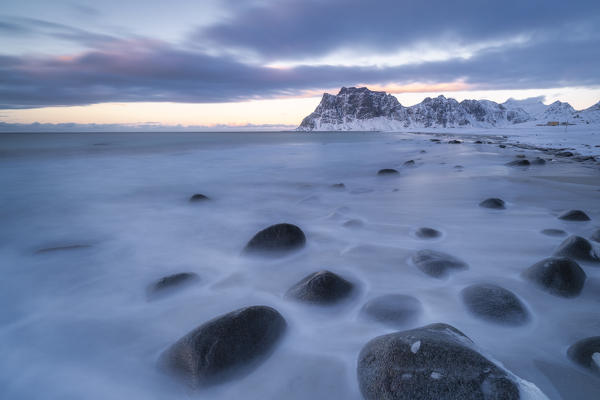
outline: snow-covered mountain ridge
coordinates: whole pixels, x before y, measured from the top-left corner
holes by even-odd
[[[427,98],[420,103],[409,107],[402,106],[394,96],[380,91],[372,91],[367,88],[343,87],[336,96],[325,93],[315,111],[305,118],[297,129],[301,131],[381,131],[400,130],[410,128],[456,128],[465,127],[484,128],[507,127],[528,122],[536,124],[545,124],[553,122],[575,124],[600,124],[600,102],[585,110],[576,111],[570,104],[557,101],[549,105],[543,104],[542,97],[520,100],[510,99],[501,104],[487,100],[464,100],[460,102],[442,95],[435,98]]]

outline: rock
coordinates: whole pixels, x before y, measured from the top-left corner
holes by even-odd
[[[549,236],[563,236],[567,235],[567,232],[563,231],[565,230],[557,229],[545,229],[540,232],[543,234]]]
[[[338,183],[330,185],[330,188],[337,190],[345,190],[346,187],[344,183]]]
[[[581,366],[590,370],[600,375],[600,336],[594,336],[579,341],[569,347],[567,354],[570,359]]]
[[[572,157],[574,154],[572,152],[568,151],[563,151],[565,152],[558,152],[557,151],[556,156],[563,157]]]
[[[422,154],[427,153],[426,150],[420,150],[421,155]]]
[[[398,174],[398,171],[394,169],[388,168],[384,169],[382,169],[378,171],[377,175],[381,176],[388,175],[394,175]]]
[[[197,274],[188,272],[178,273],[164,277],[152,284],[147,288],[147,296],[149,300],[154,299],[170,292],[175,288],[187,285],[199,280],[199,276]]]
[[[71,250],[75,250],[87,248],[91,247],[91,245],[85,244],[74,244],[70,245],[58,246],[56,247],[42,248],[35,251],[35,254],[39,254],[55,252]]]
[[[480,140],[477,140],[473,143],[478,144],[482,144],[484,143]]]
[[[529,314],[524,305],[514,293],[506,289],[494,284],[475,284],[464,288],[461,292],[461,296],[464,303],[469,311],[476,316],[491,322],[515,326],[525,324],[529,319]]]
[[[350,219],[341,224],[345,227],[350,228],[358,228],[364,226],[364,222],[362,220],[356,219]]]
[[[600,229],[596,229],[591,235],[590,238],[595,241],[598,242],[600,242]]]
[[[415,161],[413,160],[409,160],[405,162],[404,163],[403,165],[407,167],[411,167],[415,166]]]
[[[531,266],[522,273],[522,276],[548,292],[555,295],[565,297],[574,297],[579,295],[584,285],[586,279],[586,275],[582,268],[574,261],[568,258],[562,257],[551,257],[540,261]]]
[[[454,169],[461,169],[461,171],[464,167],[461,165],[456,165],[455,164]]]
[[[290,288],[286,294],[286,297],[305,302],[324,305],[333,304],[338,302],[350,296],[355,286],[350,282],[339,276],[327,270],[323,270],[309,275]]]
[[[504,165],[511,166],[518,166],[520,167],[525,166],[529,166],[530,164],[529,160],[525,159],[518,159],[520,160],[516,160],[509,162],[506,164]]]
[[[584,212],[580,210],[569,210],[560,215],[558,218],[562,220],[573,221],[589,221],[590,219],[588,215]]]
[[[197,193],[197,194],[192,195],[189,200],[191,202],[200,202],[209,200],[210,199],[206,196],[202,194]]]
[[[463,142],[459,140],[451,140],[447,142],[450,144],[460,144]]]
[[[415,321],[423,309],[421,302],[416,298],[408,295],[392,294],[377,297],[370,300],[365,304],[361,310],[361,315],[369,319],[394,327],[402,326]]]
[[[475,350],[471,341],[458,330],[446,324],[433,324],[416,329],[380,336],[367,343],[360,352],[357,367],[357,374],[360,390],[365,400],[426,400],[433,399],[456,400],[470,399],[493,400],[519,400],[519,388],[506,372]]]
[[[425,227],[421,227],[415,232],[416,236],[422,239],[427,239],[436,238],[441,236],[441,232],[438,231],[432,228]]]
[[[497,209],[505,209],[505,203],[502,199],[496,198],[489,198],[479,203],[479,206],[484,208]]]
[[[438,143],[442,141],[439,139],[431,138],[433,139],[428,139],[432,142],[438,142]]]
[[[600,258],[591,244],[591,243],[582,237],[573,235],[564,240],[559,246],[553,255],[572,258],[583,261],[594,262],[599,262]]]
[[[527,157],[523,154],[518,154],[514,157],[522,159],[523,159]]]
[[[546,162],[543,158],[537,157],[531,161],[531,164],[534,165],[545,165],[546,163]]]
[[[177,376],[193,388],[200,388],[222,383],[229,380],[246,375],[258,366],[273,351],[275,346],[282,336],[286,327],[286,321],[274,308],[263,306],[254,306],[240,309],[218,317],[203,324],[180,339],[163,353],[159,360],[159,365],[165,370]]]
[[[497,146],[500,148],[506,148],[506,145],[501,144]]]
[[[267,252],[273,254],[278,254],[302,248],[306,242],[306,238],[303,232],[298,226],[286,223],[280,223],[264,229],[257,233],[246,245],[244,251],[248,253]]]
[[[440,278],[447,276],[451,270],[464,270],[468,268],[468,265],[464,262],[446,253],[430,250],[420,250],[411,258],[414,264],[425,273],[433,277]]]

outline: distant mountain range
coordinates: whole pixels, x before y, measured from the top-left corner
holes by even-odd
[[[301,131],[366,131],[379,130],[384,131],[417,128],[452,128],[469,127],[482,128],[505,127],[528,122],[534,124],[564,123],[575,124],[600,124],[600,101],[588,109],[577,111],[570,104],[558,101],[548,105],[543,104],[542,97],[519,100],[510,99],[501,104],[487,100],[464,100],[460,102],[442,95],[435,98],[426,98],[421,103],[408,107],[402,106],[394,96],[380,91],[372,91],[367,88],[343,87],[336,96],[325,93],[315,111],[305,118],[297,129]]]

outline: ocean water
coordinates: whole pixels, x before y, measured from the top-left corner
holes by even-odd
[[[367,133],[168,133],[0,134],[0,344],[0,398],[7,399],[320,399],[361,399],[356,378],[356,359],[361,348],[370,339],[395,330],[360,318],[359,310],[366,301],[381,294],[408,294],[421,300],[425,310],[407,329],[435,322],[450,323],[473,339],[484,354],[497,360],[516,375],[536,385],[551,399],[598,399],[600,380],[568,361],[565,350],[577,340],[600,334],[600,267],[580,262],[588,277],[581,296],[571,299],[557,298],[534,287],[519,276],[524,269],[550,255],[564,238],[541,235],[541,229],[557,228],[586,237],[600,225],[600,173],[597,167],[563,160],[523,169],[504,166],[521,150],[490,145],[432,143],[430,135]],[[268,360],[246,377],[203,391],[192,393],[157,370],[155,362],[162,351],[193,328],[216,316],[245,306],[262,304],[276,308],[288,322],[287,334]],[[522,327],[505,327],[469,315],[460,299],[459,290],[476,282],[493,282],[515,292],[530,310],[533,319]],[[282,297],[288,288],[308,274],[326,268],[356,283],[359,294],[339,306],[322,308],[292,302]],[[260,229],[278,222],[296,223],[307,234],[306,248],[280,259],[249,258],[240,254],[246,242]],[[421,272],[409,260],[415,251],[426,248],[447,252],[468,262],[470,269],[437,280]],[[201,281],[155,301],[146,300],[146,287],[163,276],[178,272],[196,272]],[[564,222],[556,216],[568,209],[584,209],[593,220],[589,222]],[[507,202],[507,210],[497,211],[477,207],[480,200],[498,196]],[[442,238],[422,241],[413,232],[422,225],[442,231]],[[209,196],[211,201],[193,205],[187,201],[194,192]],[[397,168],[398,177],[377,177],[379,168]],[[40,249],[73,245],[84,247],[38,253]],[[348,219],[362,220],[362,227],[343,226]],[[346,190],[333,190],[329,185],[344,182]],[[413,159],[416,167],[404,167],[403,162]]]

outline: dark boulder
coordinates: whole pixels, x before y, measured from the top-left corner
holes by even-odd
[[[573,221],[589,221],[590,219],[588,215],[584,212],[580,210],[569,210],[560,215],[558,218],[562,220]]]
[[[458,330],[446,324],[433,324],[416,329],[380,336],[367,343],[360,352],[357,367],[357,376],[361,393],[366,400],[428,400],[433,399],[456,400],[472,399],[485,400],[516,400],[520,398],[518,385],[508,376],[507,372],[486,358],[473,348],[472,342]]]
[[[525,324],[529,319],[529,314],[522,302],[513,292],[494,284],[476,284],[464,288],[461,292],[461,296],[464,303],[469,311],[476,316],[491,322],[515,326]]]
[[[416,236],[422,239],[427,239],[436,238],[441,236],[441,232],[435,229],[426,227],[421,227],[415,232]]]
[[[165,370],[184,380],[190,387],[199,388],[214,385],[248,374],[270,355],[286,329],[286,321],[274,308],[263,306],[253,306],[234,311],[209,321],[185,335],[163,353],[160,358],[159,365]]]
[[[286,223],[280,223],[266,228],[255,234],[245,247],[245,253],[267,252],[273,254],[278,254],[302,248],[306,242],[306,238],[303,232],[298,226]]]
[[[149,300],[155,299],[171,292],[176,288],[188,285],[195,282],[199,280],[198,274],[187,272],[170,275],[165,277],[152,284],[147,288],[147,296]]]
[[[567,352],[568,357],[573,361],[581,366],[590,370],[600,375],[600,336],[596,336],[583,339],[570,346]]]
[[[390,175],[394,175],[398,174],[398,171],[394,169],[388,168],[384,169],[380,169],[377,174],[377,175],[382,176]]]
[[[586,279],[586,275],[582,268],[574,261],[568,258],[562,257],[551,257],[540,261],[531,266],[522,273],[522,276],[534,283],[541,288],[555,295],[565,297],[574,297],[579,295],[584,285]]]
[[[189,201],[194,203],[197,202],[201,202],[209,200],[209,197],[205,196],[207,195],[199,194],[198,193],[193,195],[192,195],[189,200]]]
[[[462,141],[458,140],[449,140],[448,143],[451,144],[462,144]]]
[[[497,146],[500,148],[506,148],[506,145],[501,144]]]
[[[405,162],[404,163],[403,165],[407,167],[414,167],[416,165],[414,160],[409,160]]]
[[[420,301],[416,298],[412,296],[396,294],[390,294],[377,297],[370,300],[361,308],[361,315],[366,318],[394,327],[402,326],[408,323],[414,322],[422,312],[423,307]]]
[[[463,261],[445,253],[431,250],[420,250],[411,258],[414,264],[425,273],[433,277],[440,278],[447,276],[451,270],[463,270],[468,268],[468,265]]]
[[[309,303],[327,305],[336,303],[350,296],[354,289],[354,285],[345,279],[327,270],[323,270],[309,275],[290,288],[286,294],[286,297]]]
[[[564,151],[562,152],[558,152],[557,151],[556,156],[563,157],[571,157],[575,154],[569,151]]]
[[[540,232],[543,234],[549,236],[563,236],[567,235],[567,232],[563,231],[565,230],[557,229],[545,229]]]
[[[431,138],[433,139],[428,139],[432,142],[436,142],[438,143],[442,141],[439,139]]]
[[[599,256],[589,241],[582,237],[573,235],[564,240],[559,246],[553,255],[572,258],[583,261],[594,262],[600,262],[600,258]]]
[[[478,144],[483,144],[483,141],[479,140],[477,140],[473,143]]]
[[[479,203],[479,206],[484,208],[497,209],[505,209],[505,203],[502,199],[496,198],[489,198]]]
[[[529,166],[530,164],[529,160],[525,159],[518,159],[520,160],[516,160],[506,163],[507,166],[517,166],[521,167],[525,166]]]

